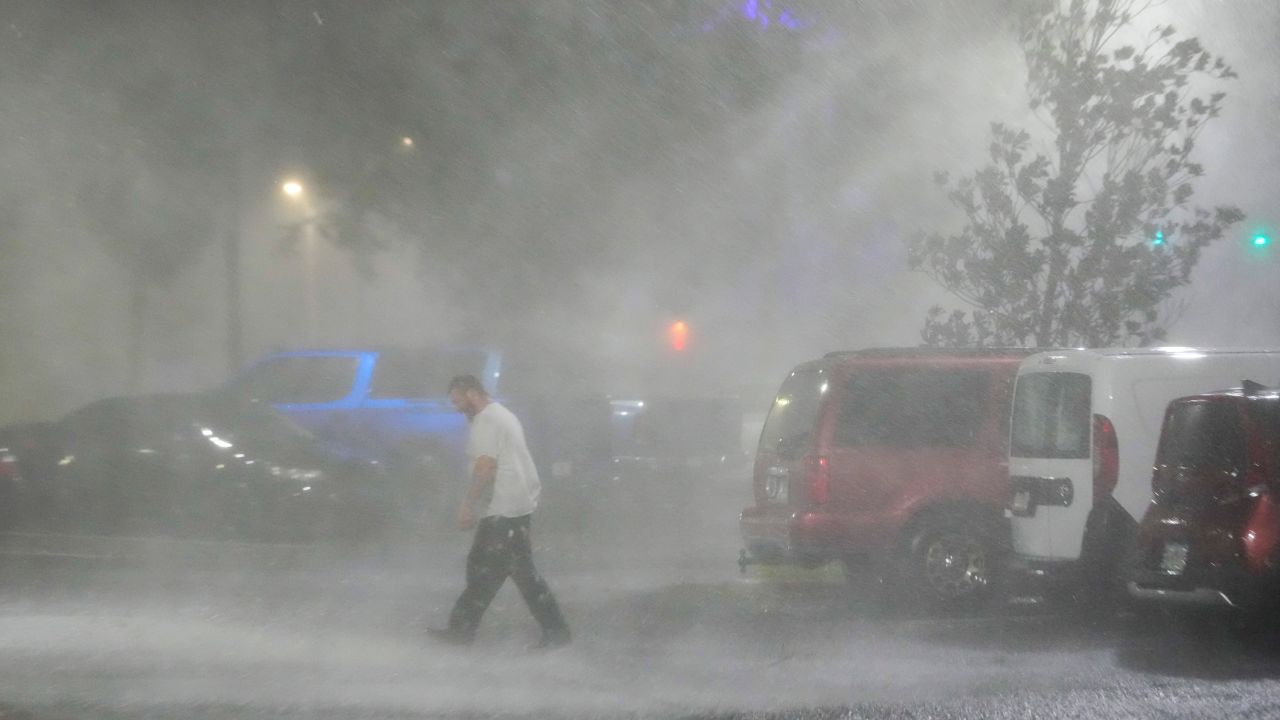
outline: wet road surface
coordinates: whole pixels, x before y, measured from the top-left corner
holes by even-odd
[[[467,535],[441,531],[393,551],[142,542],[109,557],[63,552],[61,557],[9,557],[0,591],[0,718],[161,717],[329,718],[490,717],[889,717],[893,718],[1074,717],[1280,717],[1280,656],[1275,639],[1187,621],[1176,627],[1129,616],[1109,617],[1028,604],[1004,604],[963,615],[931,616],[885,606],[866,588],[850,589],[835,568],[801,572],[754,569],[741,577],[736,566],[735,511],[744,504],[739,484],[705,488],[656,513],[629,504],[571,517],[551,515],[535,528],[536,558],[564,607],[575,634],[571,647],[545,654],[527,650],[538,632],[513,586],[503,587],[471,648],[439,647],[424,637],[425,626],[442,623],[461,585]]]

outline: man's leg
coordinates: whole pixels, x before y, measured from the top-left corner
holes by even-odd
[[[569,630],[557,602],[548,585],[535,568],[532,556],[531,536],[531,516],[507,520],[512,563],[510,573],[531,612],[542,628],[543,642],[557,645],[567,643],[569,639]]]
[[[509,573],[510,561],[502,528],[497,523],[498,518],[488,517],[479,521],[471,550],[468,555],[466,574],[466,587],[454,606],[449,619],[448,631],[458,640],[469,642],[474,636],[483,615]]]

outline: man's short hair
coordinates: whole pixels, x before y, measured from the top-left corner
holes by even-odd
[[[449,388],[449,393],[451,394],[456,391],[464,392],[474,390],[487,397],[487,392],[478,378],[471,374],[457,375],[450,381]]]

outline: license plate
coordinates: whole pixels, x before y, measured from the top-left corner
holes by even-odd
[[[1161,570],[1166,573],[1174,575],[1181,575],[1186,569],[1188,549],[1186,543],[1166,543],[1163,549],[1161,564]]]
[[[1022,515],[1027,513],[1030,506],[1030,490],[1019,490],[1014,495],[1011,504],[1011,510],[1016,514]]]
[[[766,477],[765,484],[765,491],[768,498],[773,501],[785,504],[788,500],[788,482],[785,476],[772,474]]]
[[[552,476],[556,478],[565,478],[571,476],[573,470],[571,461],[557,461],[553,463],[551,468]]]

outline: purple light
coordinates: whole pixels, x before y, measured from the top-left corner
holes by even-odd
[[[721,7],[714,18],[707,19],[700,25],[702,32],[709,32],[716,29],[735,16],[743,19],[763,29],[768,29],[774,25],[793,31],[805,30],[814,23],[798,16],[789,9],[780,7],[776,10],[772,0],[732,0]]]

